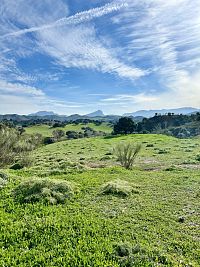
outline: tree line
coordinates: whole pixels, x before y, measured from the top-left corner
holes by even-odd
[[[172,113],[164,114],[166,115],[161,115],[156,113],[154,117],[150,118],[143,118],[142,122],[135,123],[132,118],[128,117],[124,117],[120,118],[113,128],[113,135],[120,134],[143,133],[143,134],[150,133],[161,133],[170,135],[183,138],[199,135],[200,133],[200,112],[190,115],[176,115]]]

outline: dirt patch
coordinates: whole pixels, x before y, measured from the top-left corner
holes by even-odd
[[[100,162],[88,162],[86,166],[88,169],[104,168],[108,166],[106,163]]]
[[[142,167],[141,170],[146,171],[160,171],[165,169],[165,167],[163,166],[159,166],[155,167]]]
[[[179,164],[181,165],[176,165],[176,167],[184,169],[185,169],[200,170],[200,164]]]

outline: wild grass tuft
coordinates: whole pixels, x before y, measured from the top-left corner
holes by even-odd
[[[133,187],[129,182],[122,180],[115,180],[107,183],[102,186],[101,193],[104,194],[109,195],[109,194],[113,195],[117,195],[120,196],[125,197],[129,196],[132,192],[136,193],[140,193],[139,192],[138,190],[133,188]]]
[[[48,204],[56,204],[63,203],[68,199],[74,196],[75,190],[75,188],[73,184],[67,181],[63,180],[58,180],[45,178],[43,179],[34,178],[21,182],[13,191],[15,199],[21,203],[29,203],[41,201],[44,202]]]

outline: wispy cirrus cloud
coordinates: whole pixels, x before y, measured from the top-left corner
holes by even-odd
[[[13,98],[19,96],[34,101],[35,108],[40,106],[39,103],[47,107],[54,103],[59,110],[72,110],[76,108],[81,111],[84,104],[80,99],[82,95],[82,86],[88,94],[88,98],[83,97],[87,107],[91,109],[105,107],[105,112],[118,113],[137,109],[146,108],[154,108],[186,106],[200,106],[199,84],[200,56],[200,2],[196,0],[191,1],[187,0],[115,0],[99,7],[88,9],[81,9],[81,0],[79,5],[81,12],[77,13],[72,4],[68,5],[66,1],[60,0],[56,1],[50,0],[37,1],[29,0],[2,0],[0,10],[0,81],[8,84],[7,95],[9,90]],[[54,97],[48,97],[50,93],[69,100],[71,91],[70,86],[75,86],[73,90],[73,97],[78,99],[76,103],[54,101]],[[33,91],[38,88],[42,93],[47,92],[44,96],[33,96]],[[92,78],[97,72],[100,80],[96,81]],[[5,88],[1,93],[1,97],[6,96]],[[84,71],[90,76],[84,78]],[[97,85],[98,81],[103,88]],[[75,15],[70,14],[71,9]],[[83,83],[88,80],[87,85]],[[87,7],[91,6],[87,3]],[[16,95],[12,92],[16,91]]]
[[[128,94],[130,95],[119,94],[121,95],[115,95],[111,97],[102,99],[101,101],[104,102],[110,102],[108,103],[117,102],[119,103],[124,102],[122,103],[127,102],[125,103],[131,102],[133,104],[142,103],[153,102],[159,99],[156,96],[150,95],[143,93],[139,93],[141,94],[132,95]]]
[[[175,106],[182,105],[193,105],[200,106],[200,98],[194,96],[199,96],[200,86],[198,84],[199,80],[198,75],[200,67],[200,33],[199,29],[200,23],[200,2],[195,0],[194,1],[184,0],[172,0],[168,1],[154,0],[131,1],[127,0],[129,7],[128,13],[123,11],[113,18],[113,23],[119,26],[118,29],[119,39],[126,35],[126,40],[123,45],[124,56],[128,58],[135,54],[135,62],[139,63],[144,62],[148,68],[152,70],[153,73],[160,85],[157,89],[156,95],[159,95],[159,102],[156,104],[163,106],[165,99],[171,101],[167,104]]]
[[[105,47],[98,38],[95,31],[94,27],[82,25],[82,26],[71,27],[66,29],[49,29],[44,32],[38,33],[38,38],[40,41],[40,46],[42,50],[48,55],[55,59],[57,63],[68,68],[83,68],[96,70],[105,73],[117,74],[119,77],[131,79],[136,79],[145,75],[147,71],[138,68],[134,66],[130,66],[119,59],[114,53],[115,49]]]
[[[57,20],[55,22],[44,25],[36,26],[38,27],[33,27],[17,31],[2,35],[0,38],[3,39],[10,36],[19,36],[23,34],[35,32],[49,29],[54,27],[58,27],[66,25],[75,25],[89,21],[90,21],[95,18],[101,17],[108,14],[119,10],[125,7],[128,7],[128,4],[126,2],[120,3],[116,3],[112,2],[101,7],[95,8],[85,11],[77,13],[74,15],[69,17],[65,17]]]

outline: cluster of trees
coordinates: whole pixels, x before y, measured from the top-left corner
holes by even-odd
[[[53,128],[62,127],[64,127],[69,124],[76,124],[74,125],[83,124],[93,123],[96,125],[101,125],[103,122],[103,120],[89,119],[84,118],[74,119],[70,119],[66,117],[61,118],[61,120],[58,119],[50,116],[44,117],[32,116],[28,116],[13,114],[9,115],[0,115],[0,122],[4,124],[8,124],[10,126],[14,127],[16,126],[27,127],[35,125],[45,124]]]
[[[52,133],[52,137],[45,137],[44,140],[44,144],[50,144],[55,142],[64,140],[69,139],[74,139],[85,138],[99,136],[104,136],[105,134],[104,132],[100,131],[96,131],[93,129],[89,127],[82,127],[82,131],[66,131],[66,132],[60,129],[55,129]]]
[[[120,118],[118,122],[114,126],[113,130],[113,134],[119,134],[142,133],[161,133],[171,135],[182,138],[199,135],[200,133],[200,113],[189,115],[176,115],[172,113],[169,113],[165,115],[155,114],[155,116],[149,119],[145,118],[140,122],[136,123],[129,117],[124,117]]]

